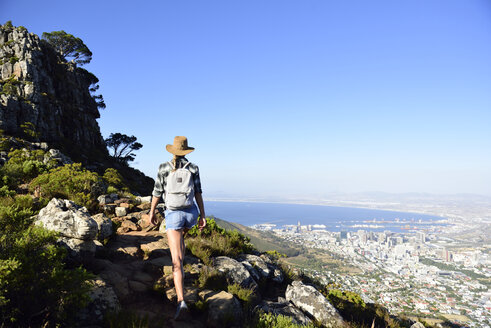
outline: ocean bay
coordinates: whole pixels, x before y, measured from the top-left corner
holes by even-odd
[[[252,202],[220,201],[205,201],[207,215],[248,226],[267,224],[271,224],[277,227],[288,225],[297,225],[299,221],[301,225],[324,225],[326,230],[333,231],[354,231],[358,230],[379,231],[388,230],[394,232],[400,232],[414,230],[425,230],[430,226],[443,226],[446,218],[434,215],[374,209],[303,204]]]

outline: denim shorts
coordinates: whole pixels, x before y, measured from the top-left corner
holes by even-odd
[[[186,228],[191,228],[197,224],[197,219],[199,214],[195,203],[190,207],[185,209],[177,210],[171,210],[167,209],[164,213],[165,217],[165,222],[166,230],[170,229],[175,230]]]

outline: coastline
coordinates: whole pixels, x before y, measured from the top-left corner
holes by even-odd
[[[344,208],[352,208],[370,210],[374,210],[398,212],[402,213],[435,216],[441,218],[442,222],[447,222],[451,219],[440,211],[424,211],[413,209],[394,207],[388,207],[366,206],[360,205],[359,203],[347,201],[328,201],[333,203],[320,202],[300,201],[301,200],[286,201],[282,200],[280,201],[268,200],[246,199],[205,198],[203,201],[235,203],[249,203],[272,204],[298,205],[317,206]],[[378,203],[373,203],[374,205]]]

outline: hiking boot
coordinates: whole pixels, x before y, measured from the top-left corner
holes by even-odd
[[[178,318],[182,318],[189,310],[185,302],[186,301],[181,301],[180,303],[179,301],[177,308],[176,313],[174,317],[174,320],[177,320]]]

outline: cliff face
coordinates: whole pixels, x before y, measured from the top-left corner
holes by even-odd
[[[98,81],[96,77],[84,69],[78,68],[75,64],[66,62],[50,45],[40,39],[37,35],[30,33],[23,27],[12,27],[5,25],[0,27],[0,129],[9,135],[22,136],[22,129],[20,125],[26,122],[33,123],[40,139],[61,150],[76,160],[86,161],[96,158],[107,157],[107,150],[96,119],[100,117],[96,100],[91,95],[89,87]]]
[[[91,73],[67,61],[49,44],[22,27],[14,27],[7,24],[0,26],[0,128],[6,135],[46,142],[49,146],[60,150],[74,161],[82,163],[102,174],[107,167],[114,167],[120,171],[132,191],[142,194],[149,194],[153,187],[153,180],[134,168],[122,164],[110,157],[107,150],[96,119],[100,117],[97,100],[91,95],[90,88],[94,87],[99,80]],[[25,134],[21,125],[27,122],[32,123],[36,136],[29,136]]]

